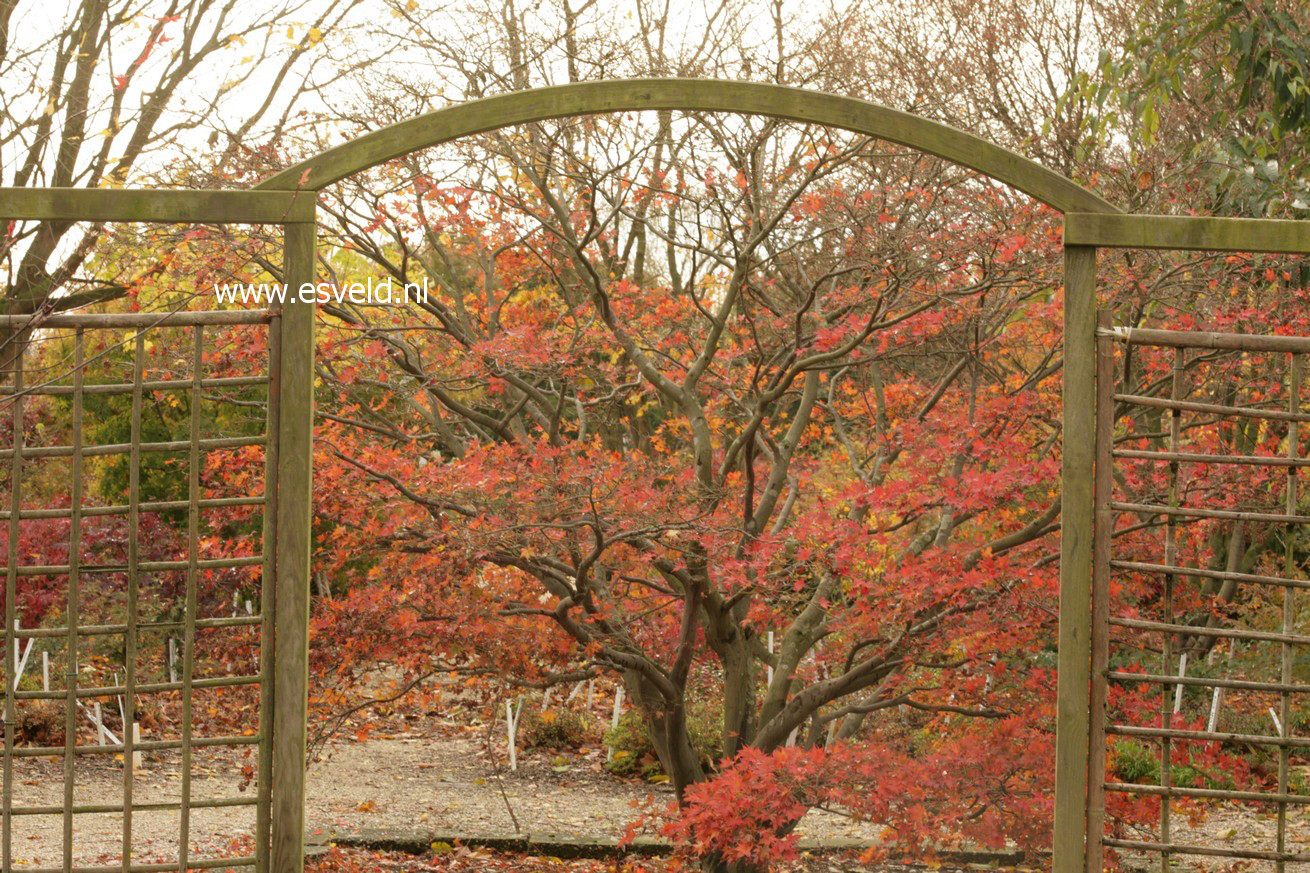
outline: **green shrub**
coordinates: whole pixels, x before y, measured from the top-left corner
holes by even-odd
[[[555,749],[574,748],[583,744],[589,736],[589,720],[579,713],[563,708],[543,710],[531,709],[524,712],[518,732],[518,745],[524,749]]]
[[[1119,740],[1111,747],[1112,772],[1118,781],[1133,784],[1158,784],[1160,777],[1160,764],[1155,747],[1131,740]],[[1189,764],[1175,763],[1170,768],[1171,783],[1177,787],[1232,790],[1235,786],[1230,776],[1220,771],[1212,771]]]
[[[1117,740],[1111,748],[1112,773],[1121,783],[1142,784],[1158,783],[1160,774],[1159,762],[1153,749],[1141,743],[1131,740]]]
[[[617,727],[606,732],[604,740],[614,754],[605,769],[619,775],[638,775],[649,780],[659,779],[664,775],[644,720],[639,710],[629,710],[620,717]],[[692,746],[703,768],[714,771],[722,754],[721,725],[721,714],[710,708],[692,705],[689,709],[687,718],[688,730]]]

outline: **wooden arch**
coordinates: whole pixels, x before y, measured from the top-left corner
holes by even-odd
[[[1026,157],[951,126],[857,98],[771,84],[720,80],[664,78],[582,82],[508,93],[444,108],[380,129],[320,153],[285,170],[254,187],[264,190],[317,190],[379,163],[462,137],[514,125],[558,118],[614,112],[657,110],[703,111],[761,115],[838,128],[907,146],[958,163],[1004,183],[1061,212],[1119,213],[1118,208],[1062,175]]]
[[[1093,435],[1096,430],[1096,253],[1099,246],[1203,250],[1310,252],[1310,222],[1127,215],[1096,194],[1028,158],[953,127],[856,98],[770,84],[702,79],[634,79],[577,83],[498,95],[427,113],[319,153],[244,191],[0,188],[0,218],[15,220],[241,223],[281,225],[284,230],[284,284],[293,290],[315,281],[315,192],[351,175],[394,158],[469,135],[523,123],[599,113],[658,110],[754,114],[833,127],[903,145],[965,166],[1026,194],[1065,215],[1065,314],[1060,603],[1054,873],[1082,873],[1087,857],[1089,701],[1093,522]],[[260,313],[181,313],[197,325],[237,317],[266,323],[279,351],[270,371],[270,394],[280,409],[268,432],[271,492],[269,549],[273,644],[267,705],[271,704],[272,731],[260,731],[261,754],[271,757],[271,790],[261,814],[254,866],[259,872],[296,873],[303,868],[304,766],[307,712],[314,359],[314,304],[288,295],[286,305]],[[27,329],[42,323],[75,326],[155,326],[173,322],[175,314],[127,316],[0,314],[0,328]],[[9,652],[16,640],[12,627],[16,560],[9,560],[3,648]],[[9,864],[11,811],[7,791],[3,803],[3,862]],[[13,681],[6,676],[6,722],[12,723]],[[4,749],[6,780],[14,743],[7,736]],[[7,450],[16,468],[24,450],[19,446]],[[11,526],[20,513],[16,497],[10,513]],[[23,395],[16,389],[8,398],[0,385],[0,402]]]

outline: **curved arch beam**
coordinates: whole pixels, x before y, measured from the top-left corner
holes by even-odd
[[[1023,156],[948,125],[855,98],[771,84],[720,80],[663,78],[584,82],[508,93],[448,107],[366,134],[286,169],[255,187],[267,190],[317,190],[379,163],[448,141],[517,124],[564,117],[624,111],[661,110],[706,111],[760,115],[836,127],[914,148],[972,169],[1004,183],[1061,212],[1115,213],[1121,210],[1071,180]]]

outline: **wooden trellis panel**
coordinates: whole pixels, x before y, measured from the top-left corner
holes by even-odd
[[[1310,581],[1301,577],[1293,552],[1296,533],[1310,518],[1298,512],[1297,471],[1310,465],[1299,453],[1299,425],[1310,421],[1301,396],[1304,354],[1310,353],[1310,338],[1113,329],[1105,313],[1098,334],[1097,528],[1094,544],[1090,774],[1088,870],[1102,869],[1102,847],[1158,854],[1165,872],[1175,856],[1197,855],[1275,862],[1280,870],[1286,862],[1310,862],[1310,853],[1293,847],[1288,828],[1289,808],[1310,805],[1310,796],[1291,792],[1289,758],[1293,750],[1310,748],[1310,737],[1296,737],[1293,730],[1292,698],[1310,696],[1310,686],[1293,682],[1294,651],[1310,645],[1310,637],[1296,633],[1299,602]],[[1284,545],[1281,576],[1188,566],[1180,555],[1179,530],[1181,524],[1208,518],[1279,526]],[[1189,363],[1216,350],[1231,350],[1283,358],[1285,402],[1282,410],[1268,405],[1224,405],[1186,400]],[[1181,842],[1174,834],[1173,804],[1182,798],[1223,800],[1272,808],[1277,820],[1275,844],[1259,849]],[[1268,792],[1172,784],[1173,767],[1193,745],[1236,741],[1275,749],[1278,757],[1277,788]],[[1281,622],[1277,630],[1256,630],[1239,621],[1187,622],[1181,588],[1189,578],[1273,588],[1281,599]],[[1185,726],[1174,711],[1183,687],[1262,692],[1278,700],[1266,734],[1242,734]],[[1239,508],[1199,505],[1184,496],[1182,469],[1197,465],[1273,469],[1281,472],[1283,494],[1269,496],[1280,505]],[[1190,638],[1272,645],[1278,650],[1277,679],[1239,679],[1210,675],[1188,675],[1180,645]],[[1187,451],[1181,440],[1186,416],[1200,416],[1207,428],[1256,420],[1281,431],[1285,454],[1221,454]],[[1169,399],[1137,395],[1116,384],[1115,347],[1167,349],[1171,362]],[[1135,738],[1159,746],[1159,784],[1133,784],[1097,778],[1104,772],[1107,744],[1115,737]],[[1159,797],[1158,838],[1151,840],[1104,834],[1106,794]],[[1167,489],[1163,502],[1146,504],[1116,500],[1114,470],[1119,461],[1166,465]],[[1116,448],[1112,426],[1117,411],[1158,409],[1168,422],[1164,448]],[[1159,520],[1161,533],[1158,561],[1116,559],[1112,538],[1116,518],[1126,515],[1137,521]],[[1118,723],[1107,712],[1107,692],[1115,684],[1129,687],[1154,686],[1161,692],[1158,719],[1154,724]],[[1111,579],[1123,573],[1155,581],[1162,587],[1159,601],[1150,617],[1125,615],[1112,594]],[[1160,641],[1159,668],[1151,673],[1111,669],[1116,629],[1133,644],[1144,638]]]
[[[11,487],[0,516],[7,529],[2,664],[4,700],[3,788],[0,797],[0,869],[51,873],[254,868],[260,871],[294,868],[302,854],[308,603],[310,442],[312,414],[312,304],[292,302],[266,310],[182,311],[169,313],[0,315],[8,346],[0,385],[0,414],[9,420],[12,439],[0,451]],[[29,191],[0,188],[0,215],[16,218],[285,224],[286,283],[312,281],[314,201],[312,195],[272,192]],[[243,506],[262,516],[262,532],[250,554],[221,558],[203,557],[206,512]],[[207,496],[200,477],[211,452],[243,449],[263,452],[264,476],[243,493]],[[253,751],[250,786],[233,796],[215,797],[196,789],[197,755],[244,748]],[[194,822],[197,813],[253,806],[253,842],[247,855],[196,849],[211,841]],[[215,377],[206,372],[207,340],[219,334],[261,333],[251,347],[267,349],[261,365],[249,375]],[[242,693],[255,699],[252,721],[227,734],[201,734],[193,717],[201,695]],[[239,602],[229,614],[202,613],[200,591],[206,574],[240,569],[257,580],[249,606]],[[113,864],[89,865],[79,846],[79,818],[121,815],[121,853]],[[66,406],[71,426],[64,444],[28,441],[24,413],[34,397],[53,396]],[[18,546],[26,524],[67,520],[67,562],[37,566]],[[232,436],[205,433],[203,409],[232,392],[259,415],[257,434]],[[83,539],[90,518],[122,518],[125,560],[113,565],[87,563]],[[62,858],[33,865],[14,833],[39,816],[61,818]],[[145,434],[147,402],[170,397],[190,410],[186,439],[152,443]],[[199,640],[222,634],[241,634],[252,656],[219,674],[197,674]],[[64,743],[50,746],[22,740],[16,731],[23,707],[61,705]],[[45,506],[24,494],[25,468],[44,463],[66,464],[68,500]],[[144,812],[176,814],[176,857],[144,859],[138,830]],[[180,706],[180,723],[171,734],[139,738],[132,729],[143,701],[172,694]],[[26,627],[16,599],[23,577],[46,579],[61,595],[48,620]],[[88,468],[102,459],[126,460],[126,500],[112,505],[87,493]],[[113,398],[130,410],[129,439],[112,444],[91,444],[95,404]],[[163,560],[148,554],[143,515],[173,513],[186,546]],[[25,801],[22,774],[40,759],[59,761],[61,803]],[[185,469],[184,493],[144,495],[142,473],[148,458],[163,456]],[[81,671],[91,647],[121,646],[123,672],[110,683],[87,684]],[[121,769],[121,792],[115,797],[84,797],[78,775],[115,760]],[[171,769],[179,779],[176,799],[142,799],[140,755],[153,755],[152,776]],[[177,675],[141,676],[143,639],[155,646],[176,639]],[[55,371],[34,371],[24,347],[57,337],[73,351]],[[163,378],[147,369],[146,346],[162,333],[187,376]],[[123,595],[108,623],[88,621],[90,605],[104,606],[107,579],[117,579]],[[60,667],[51,683],[24,661],[32,646],[42,647]],[[87,378],[106,358],[109,349],[125,360],[127,378]],[[166,607],[164,577],[179,580]],[[143,614],[147,595],[154,614]]]
[[[1304,357],[1310,353],[1310,338],[1115,328],[1108,312],[1093,320],[1097,247],[1310,253],[1310,227],[1301,222],[1067,213],[1064,239],[1071,257],[1088,260],[1090,269],[1066,269],[1066,293],[1080,297],[1076,310],[1067,301],[1066,348],[1076,347],[1081,362],[1071,379],[1066,359],[1065,416],[1094,414],[1094,440],[1080,440],[1088,449],[1069,467],[1070,439],[1066,439],[1064,554],[1061,596],[1060,763],[1057,767],[1056,872],[1100,873],[1106,850],[1158,856],[1162,872],[1191,855],[1273,864],[1277,870],[1310,857],[1292,838],[1291,811],[1310,805],[1310,796],[1293,791],[1289,758],[1297,750],[1310,749],[1310,737],[1297,737],[1292,722],[1293,700],[1310,692],[1310,685],[1296,682],[1292,664],[1310,640],[1296,631],[1300,597],[1310,586],[1294,559],[1294,536],[1310,517],[1299,512],[1297,472],[1310,464],[1299,452],[1300,426],[1310,420],[1302,396]],[[1180,526],[1209,518],[1278,526],[1284,549],[1280,576],[1188,565],[1179,546]],[[1275,750],[1278,761],[1277,787],[1264,791],[1174,784],[1172,768],[1191,749],[1223,742],[1247,743]],[[1274,361],[1284,375],[1282,407],[1265,398],[1225,404],[1189,399],[1188,377],[1198,364],[1221,353],[1237,353]],[[1176,804],[1187,799],[1231,801],[1273,812],[1277,832],[1270,845],[1253,848],[1180,837]],[[1200,622],[1183,614],[1190,579],[1271,589],[1281,600],[1281,622],[1275,630],[1250,628],[1239,616]],[[1273,696],[1268,733],[1235,734],[1217,730],[1213,716],[1202,731],[1173,712],[1187,688],[1242,691]],[[1282,483],[1270,506],[1223,506],[1224,494],[1200,501],[1184,492],[1182,473],[1195,465],[1280,472]],[[1276,676],[1236,679],[1187,668],[1180,658],[1184,642],[1197,639],[1275,648]],[[1252,421],[1275,429],[1284,453],[1226,454],[1185,444],[1184,430]],[[1150,745],[1160,762],[1156,784],[1127,783],[1105,778],[1108,747],[1125,739]],[[1116,381],[1128,354],[1168,355],[1169,397],[1145,396]],[[1107,818],[1107,797],[1159,799],[1159,825],[1153,838],[1121,831]],[[1130,465],[1163,465],[1166,485],[1161,499],[1145,504],[1116,498],[1117,470]],[[1159,690],[1160,709],[1150,724],[1110,710],[1107,696],[1114,687]],[[1129,560],[1116,553],[1116,534],[1127,515],[1132,526],[1159,528],[1158,554]],[[1164,423],[1145,445],[1116,444],[1115,421],[1135,410],[1148,410]],[[1158,587],[1158,599],[1132,610],[1114,594],[1127,578]],[[1124,669],[1114,654],[1125,647],[1156,647],[1158,667],[1142,672]],[[1095,368],[1083,365],[1094,347]]]

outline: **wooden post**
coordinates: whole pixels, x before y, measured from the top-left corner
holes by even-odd
[[[1109,575],[1114,517],[1111,507],[1113,487],[1112,460],[1114,401],[1114,354],[1112,341],[1104,336],[1096,339],[1096,406],[1094,472],[1094,520],[1091,623],[1090,636],[1091,659],[1088,716],[1088,778],[1086,810],[1086,841],[1085,852],[1087,873],[1102,873],[1105,808],[1104,776],[1106,763],[1107,679],[1109,656]],[[1112,327],[1111,312],[1100,311],[1097,322],[1100,328]]]
[[[303,283],[313,283],[316,241],[314,223],[287,224],[284,239],[285,283],[288,290],[280,321],[280,369],[273,376],[278,381],[279,398],[276,542],[273,747],[272,752],[270,866],[272,873],[302,873],[304,860],[304,798],[305,774],[312,506],[312,451],[314,404],[314,305],[294,297]]]
[[[1088,764],[1091,603],[1091,557],[1093,526],[1093,466],[1095,419],[1096,248],[1088,246],[1065,246],[1063,398],[1063,448],[1061,478],[1061,542],[1055,796],[1052,873],[1083,873],[1085,865]]]

